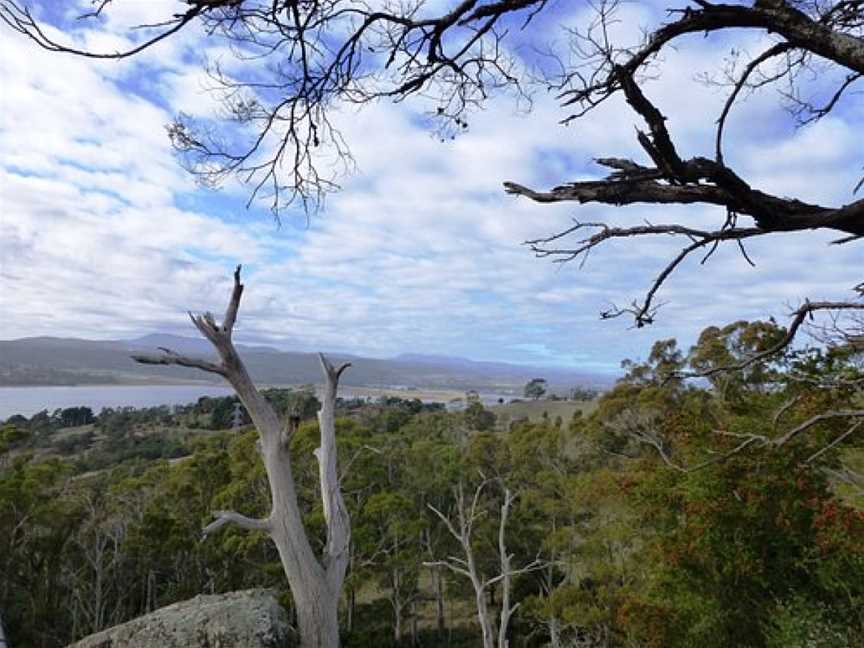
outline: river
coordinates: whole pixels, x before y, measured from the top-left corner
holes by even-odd
[[[201,396],[224,396],[234,394],[233,390],[225,385],[151,385],[47,386],[0,387],[0,420],[4,420],[17,413],[29,417],[42,410],[52,412],[58,408],[88,406],[97,414],[104,407],[122,407],[129,406],[138,408],[165,405],[182,405],[194,402]],[[383,395],[395,396],[407,399],[418,398],[424,402],[437,402],[446,403],[455,398],[464,398],[465,393],[457,390],[431,389],[404,391],[376,388],[347,386],[340,389],[340,397],[347,398],[377,399]],[[501,401],[508,402],[514,397],[510,394],[480,393],[479,397],[485,406],[491,406]]]
[[[46,409],[50,412],[58,408],[81,406],[88,406],[97,414],[103,407],[117,407],[130,406],[139,408],[163,405],[180,405],[194,402],[201,396],[223,396],[233,394],[231,387],[216,385],[154,385],[112,386],[62,386],[0,387],[0,419],[5,419],[15,414],[19,414],[29,417],[38,412]]]

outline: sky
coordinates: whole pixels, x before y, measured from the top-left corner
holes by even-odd
[[[379,357],[422,353],[614,373],[623,358],[645,358],[653,340],[676,337],[686,348],[707,325],[774,316],[782,321],[802,299],[843,299],[860,279],[862,243],[829,247],[836,234],[810,233],[765,237],[747,246],[754,269],[731,247],[720,249],[705,266],[689,261],[660,291],[663,306],[654,325],[636,330],[627,318],[601,322],[600,311],[638,299],[684,243],[669,239],[629,240],[595,250],[584,267],[535,258],[522,242],[564,229],[575,219],[621,225],[678,221],[719,228],[725,213],[709,207],[541,205],[503,193],[505,179],[543,190],[567,181],[603,177],[593,157],[630,157],[646,163],[634,136],[640,119],[619,100],[565,128],[558,123],[568,114],[549,93],[538,91],[530,113],[508,96],[494,96],[457,139],[441,143],[423,117],[423,102],[377,103],[334,115],[358,167],[316,214],[287,210],[277,224],[264,203],[245,207],[250,187],[232,181],[217,190],[198,187],[173,155],[164,127],[180,112],[205,118],[217,111],[202,71],[201,59],[225,56],[224,43],[191,30],[127,61],[96,61],[45,52],[15,33],[0,32],[0,339],[47,335],[96,339],[131,338],[154,332],[194,335],[186,311],[223,310],[234,265],[243,263],[246,289],[235,339],[293,350],[343,352]],[[848,203],[861,173],[860,145],[864,106],[854,95],[832,115],[808,127],[795,128],[774,90],[750,96],[729,119],[726,160],[758,189],[828,204]],[[646,92],[665,114],[683,156],[712,155],[714,122],[725,98],[723,90],[697,81],[700,74],[718,72],[732,51],[757,52],[769,42],[766,35],[738,34],[730,37],[690,37],[666,53]],[[111,49],[130,37],[127,26],[154,20],[182,7],[172,0],[115,0],[105,20],[76,25],[75,37],[98,49]],[[612,35],[630,43],[666,18],[666,3],[623,3]],[[559,3],[541,30],[557,47],[566,42],[564,27],[583,25],[590,9],[577,3]],[[68,24],[69,14],[57,17],[42,6],[42,15],[55,24]],[[818,89],[832,77],[827,72],[807,81]]]

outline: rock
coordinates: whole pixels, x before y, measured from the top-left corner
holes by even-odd
[[[271,591],[255,589],[218,595],[200,595],[192,599],[170,605],[128,622],[89,636],[69,646],[73,648],[287,648],[294,645],[293,634],[286,612],[280,605]]]

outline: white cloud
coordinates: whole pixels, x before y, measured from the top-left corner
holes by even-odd
[[[718,251],[705,267],[689,261],[659,295],[667,303],[655,327],[631,332],[627,321],[598,322],[598,312],[612,301],[622,305],[639,296],[684,243],[665,238],[617,243],[594,254],[584,269],[534,259],[521,242],[565,228],[573,218],[621,223],[687,221],[699,226],[721,224],[725,214],[716,209],[538,205],[502,194],[503,179],[542,187],[603,172],[589,165],[592,156],[644,156],[634,139],[638,118],[619,98],[567,129],[556,125],[567,113],[551,97],[539,96],[531,116],[519,115],[510,101],[496,101],[470,118],[471,128],[454,142],[440,143],[421,126],[411,104],[378,104],[336,115],[360,169],[306,228],[305,218],[286,216],[281,229],[265,218],[227,213],[237,208],[235,185],[222,197],[200,192],[173,159],[163,126],[180,110],[203,116],[212,110],[199,67],[188,57],[202,42],[174,39],[138,61],[108,65],[44,53],[15,38],[0,40],[3,118],[0,122],[0,306],[5,314],[0,337],[46,334],[110,337],[168,329],[185,332],[185,309],[222,308],[231,265],[241,260],[249,266],[240,338],[321,349],[385,355],[416,351],[535,363],[578,362],[587,366],[615,366],[620,358],[643,354],[654,338],[676,336],[692,342],[702,325],[784,312],[802,297],[842,297],[855,280],[861,252],[852,245],[829,249],[830,236],[801,234],[755,241],[747,247],[759,266],[753,270],[732,246]],[[772,95],[757,95],[741,105],[730,124],[727,155],[767,190],[829,202],[844,202],[855,166],[857,119],[845,114],[790,134],[775,125],[785,118]],[[713,153],[713,124],[724,95],[693,82],[694,74],[715,67],[729,45],[699,38],[664,56],[661,77],[645,89],[666,113],[685,155]],[[132,12],[122,18],[123,26],[150,19],[156,9],[148,3],[118,3]],[[636,35],[634,25],[655,15],[630,4],[621,27]],[[765,39],[749,38],[743,45],[756,51]],[[772,124],[752,137],[754,123]]]

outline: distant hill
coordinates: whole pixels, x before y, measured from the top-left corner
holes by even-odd
[[[209,342],[201,338],[193,338],[168,334],[155,333],[120,343],[130,348],[152,350],[162,347],[169,348],[180,353],[191,354],[208,355],[212,353],[212,348]],[[252,351],[266,353],[279,353],[279,350],[272,347],[260,346],[247,346],[238,344],[237,348],[242,351]]]
[[[214,354],[205,340],[162,334],[154,334],[131,340],[96,341],[71,338],[37,337],[0,342],[0,385],[142,384],[147,383],[220,382],[216,377],[193,369],[136,364],[130,357],[131,353],[158,352],[157,347],[167,347],[184,354],[208,357]],[[602,387],[611,383],[611,377],[584,372],[489,362],[479,362],[463,358],[406,354],[390,359],[381,359],[332,354],[333,362],[351,361],[352,368],[343,379],[344,385],[387,387],[414,387],[518,392],[530,378],[545,377],[552,386],[563,390],[576,385]],[[269,347],[237,345],[254,379],[262,384],[297,384],[318,383],[321,379],[317,356],[311,353],[281,351]]]

